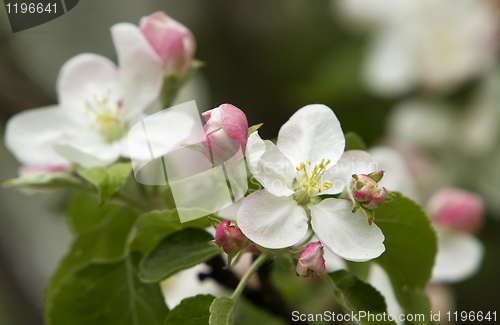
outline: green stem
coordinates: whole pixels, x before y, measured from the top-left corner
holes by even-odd
[[[234,301],[236,301],[239,297],[243,291],[249,279],[252,275],[269,257],[269,255],[262,253],[254,262],[246,272],[240,281],[237,287],[233,293],[230,298]]]

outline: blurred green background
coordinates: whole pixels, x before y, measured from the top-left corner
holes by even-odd
[[[0,131],[10,116],[23,110],[56,103],[55,82],[60,67],[69,58],[83,52],[102,54],[116,61],[109,29],[113,24],[124,21],[138,24],[140,17],[162,10],[191,29],[197,41],[196,58],[207,63],[197,74],[195,91],[206,92],[205,101],[198,102],[199,111],[211,109],[223,103],[230,103],[246,112],[250,125],[265,122],[259,133],[265,138],[274,138],[282,124],[298,109],[306,104],[323,103],[332,108],[341,122],[344,132],[353,131],[359,134],[369,146],[381,142],[385,134],[387,115],[396,103],[415,94],[406,94],[403,98],[383,99],[366,92],[361,79],[361,68],[367,46],[366,35],[347,30],[334,11],[331,1],[265,0],[224,1],[220,0],[147,1],[133,0],[82,0],[74,10],[51,22],[16,34],[11,33],[4,7],[0,7]],[[0,189],[0,324],[31,325],[41,324],[43,288],[58,259],[64,252],[70,240],[59,205],[65,198],[63,193],[27,195],[10,189]],[[457,311],[494,311],[500,304],[500,235],[500,218],[495,218],[490,211],[488,221],[479,236],[486,246],[486,255],[483,268],[474,278],[453,286],[457,301]],[[15,177],[19,165],[2,145],[0,151],[0,179]],[[460,107],[479,83],[473,80],[448,95],[447,99]]]

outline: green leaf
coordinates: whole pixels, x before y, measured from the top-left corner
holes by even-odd
[[[132,210],[122,208],[113,210],[97,225],[89,229],[76,238],[69,251],[60,263],[55,273],[52,277],[47,288],[45,299],[46,311],[50,310],[54,302],[54,298],[56,297],[61,285],[65,278],[73,276],[73,273],[91,263],[96,262],[109,262],[118,260],[123,258],[128,234],[137,216]]]
[[[55,189],[64,187],[67,188],[87,188],[86,184],[80,179],[70,174],[61,172],[57,172],[55,173],[45,173],[5,180],[2,184],[3,187],[8,187],[21,188],[25,187],[39,189]]]
[[[353,132],[347,132],[345,135],[346,144],[345,149],[345,151],[352,150],[366,150],[366,146],[364,142],[360,136]]]
[[[288,324],[284,318],[274,315],[270,311],[257,307],[252,303],[244,300],[239,302],[235,317],[235,321],[239,325],[253,325],[257,324],[262,325],[284,325]],[[302,310],[307,310],[302,306],[301,306]],[[317,298],[315,302],[317,303]],[[327,309],[323,309],[323,311]]]
[[[213,302],[210,307],[210,312],[209,325],[234,325],[234,314],[235,302],[231,298],[225,297],[217,297]]]
[[[77,192],[72,198],[69,207],[69,222],[74,232],[80,234],[95,226],[105,218],[113,209],[123,209],[123,207],[118,207],[117,205],[106,203],[101,206],[98,205],[98,198],[96,193],[88,192]]]
[[[158,282],[180,271],[206,261],[220,253],[221,249],[216,246],[210,245],[207,243],[215,238],[211,235],[202,229],[194,228],[186,228],[172,234],[167,237],[146,256],[142,260],[139,267],[141,280],[145,282]]]
[[[147,253],[157,246],[162,239],[171,234],[183,228],[207,228],[210,224],[206,217],[193,220],[181,224],[177,210],[165,210],[163,211],[152,211],[145,214],[140,217],[135,224],[130,245],[130,249],[133,251],[139,251],[143,253]]]
[[[204,325],[208,324],[210,315],[210,307],[215,298],[214,296],[210,295],[196,295],[198,296],[187,298],[182,300],[180,304],[171,311],[165,321],[164,325]]]
[[[143,284],[137,277],[137,262],[141,256],[135,255],[114,263],[98,264],[90,264],[65,278],[59,289],[52,305],[47,307],[48,311],[47,324],[52,325],[119,325],[162,325],[169,312],[158,284]]]
[[[129,161],[124,163],[117,163],[107,168],[97,167],[85,170],[81,169],[76,172],[81,176],[96,187],[99,193],[99,204],[101,204],[110,196],[120,189],[124,185],[132,170],[132,165]]]
[[[375,221],[384,234],[386,251],[376,260],[386,271],[390,278],[398,300],[406,313],[422,313],[429,316],[430,308],[430,303],[425,289],[431,275],[437,250],[437,242],[436,235],[425,213],[416,203],[400,194],[396,194],[396,199],[390,203],[386,203],[376,210]]]
[[[374,288],[370,285],[362,281],[353,274],[345,270],[341,270],[335,272],[323,275],[331,287],[336,298],[340,305],[348,312],[352,312],[359,315],[359,312],[362,312],[374,314],[381,314],[386,313],[388,316],[387,309],[384,297]],[[372,323],[383,324],[397,324],[393,321],[389,321],[386,317],[386,321],[381,321],[369,322],[367,318],[359,318],[360,324],[368,324]]]

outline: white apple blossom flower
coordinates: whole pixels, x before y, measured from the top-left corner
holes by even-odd
[[[376,4],[369,0],[340,1],[340,11],[357,22],[369,26],[375,33],[368,53],[365,72],[365,78],[368,86],[374,91],[382,95],[390,96],[399,95],[417,87],[433,91],[448,91],[467,79],[484,73],[493,67],[496,60],[496,53],[498,42],[498,22],[490,3],[485,0],[410,0],[400,1],[386,0]]]
[[[366,261],[377,257],[385,251],[384,236],[376,224],[369,225],[366,214],[362,208],[357,213],[352,213],[352,203],[348,200],[329,198],[320,201],[319,195],[340,193],[350,181],[352,173],[368,174],[376,169],[369,154],[363,151],[349,151],[344,153],[345,140],[339,121],[331,109],[323,105],[308,105],[297,111],[280,129],[277,145],[269,141],[263,141],[255,131],[248,139],[246,157],[249,168],[253,175],[265,188],[249,195],[243,202],[237,213],[238,225],[246,236],[260,246],[273,249],[289,247],[300,241],[307,234],[310,213],[310,223],[315,234],[325,247],[345,259],[355,261]]]
[[[136,26],[125,23],[112,26],[112,35],[118,55],[120,68],[106,58],[95,54],[80,54],[66,62],[60,70],[57,82],[58,105],[27,110],[16,115],[8,121],[6,132],[6,145],[21,163],[28,166],[64,165],[75,163],[85,168],[107,165],[117,160],[120,156],[129,157],[126,134],[130,127],[140,120],[145,109],[157,99],[160,93],[163,81],[162,63],[152,48],[147,42]],[[159,125],[148,125],[149,130],[154,127],[171,130],[172,137],[169,141],[174,141],[177,137],[181,140],[190,132],[182,127],[187,118],[178,113],[172,113],[171,123]],[[150,137],[155,137],[156,133],[150,131]]]

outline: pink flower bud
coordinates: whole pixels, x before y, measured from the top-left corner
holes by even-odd
[[[228,219],[219,223],[216,230],[215,237],[215,242],[218,246],[223,248],[224,252],[229,255],[234,255],[248,244],[248,238],[244,235],[240,229],[230,225],[231,223]]]
[[[361,174],[353,175],[352,191],[352,195],[355,201],[361,203],[365,208],[373,210],[377,208],[385,202],[387,197],[387,192],[385,188],[380,189],[377,183],[382,179],[383,175],[383,170],[369,175]]]
[[[446,188],[439,191],[432,196],[428,204],[428,209],[430,216],[437,225],[451,228],[457,230],[472,233],[477,232],[483,224],[484,220],[484,204],[482,198],[475,194],[464,190],[453,188]]]
[[[314,273],[318,274],[318,275],[324,272],[326,268],[325,263],[323,256],[323,250],[322,246],[320,242],[315,242],[309,244],[304,250],[301,254],[297,264],[296,271],[297,275],[300,276],[307,277]]]
[[[245,114],[241,110],[230,104],[224,104],[216,108],[203,113],[206,123],[204,127],[205,139],[202,141],[207,150],[212,162],[217,164],[225,161],[233,156],[241,148],[243,154],[245,153],[248,130],[248,122]]]
[[[50,173],[65,172],[69,170],[70,169],[70,165],[25,165],[20,167],[18,172],[21,177],[34,175],[46,173]]]
[[[190,65],[196,48],[195,39],[191,32],[186,27],[162,12],[157,12],[149,16],[143,17],[140,21],[140,30],[154,49],[164,63],[164,68],[167,74],[171,72],[177,75],[182,75]]]

